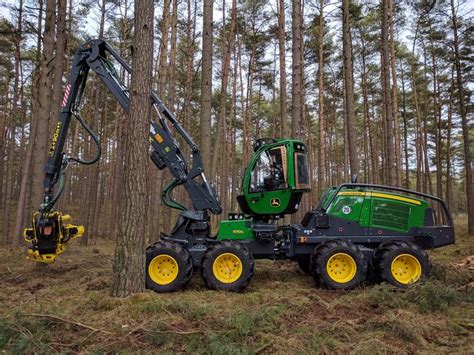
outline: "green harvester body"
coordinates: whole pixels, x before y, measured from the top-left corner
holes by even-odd
[[[435,197],[408,190],[380,185],[350,183],[328,188],[323,194],[313,210],[307,212],[301,224],[278,225],[278,221],[285,215],[296,212],[302,199],[303,194],[310,191],[310,183],[306,155],[306,147],[303,142],[296,140],[257,140],[254,152],[244,173],[241,190],[242,194],[237,197],[242,213],[229,214],[229,219],[220,221],[217,240],[226,240],[246,242],[256,258],[297,258],[300,254],[309,255],[318,244],[331,239],[345,239],[358,242],[368,255],[381,244],[396,240],[407,240],[419,244],[424,248],[432,248],[454,243],[454,234],[449,213],[443,201]],[[274,253],[272,249],[279,249],[271,241],[276,234],[287,235],[289,246],[284,253]],[[439,204],[437,211],[432,207],[433,201]]]

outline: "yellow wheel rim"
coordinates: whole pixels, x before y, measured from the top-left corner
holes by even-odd
[[[334,281],[338,283],[346,283],[350,281],[355,277],[357,270],[357,266],[355,261],[349,254],[343,253],[336,253],[329,259],[326,266],[326,270],[329,277]]]
[[[223,253],[216,258],[213,264],[213,273],[216,279],[221,282],[227,284],[232,283],[236,281],[241,277],[243,270],[242,262],[239,257],[232,253]]]
[[[173,282],[178,276],[179,268],[177,261],[171,256],[166,254],[160,254],[153,259],[150,263],[148,267],[148,272],[150,277],[152,281],[160,285],[167,285]]]
[[[420,263],[418,259],[414,256],[410,254],[400,254],[392,261],[391,268],[391,272],[394,279],[398,282],[402,284],[408,284],[417,282],[420,278],[422,273],[422,268]]]

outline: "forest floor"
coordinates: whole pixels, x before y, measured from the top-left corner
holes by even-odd
[[[334,292],[315,288],[312,278],[303,274],[293,262],[257,261],[255,275],[248,289],[241,294],[208,291],[199,276],[195,275],[186,291],[169,294],[157,294],[149,291],[123,299],[111,298],[109,292],[114,245],[112,241],[99,241],[94,245],[82,247],[74,241],[54,265],[40,266],[26,260],[22,251],[2,248],[0,252],[0,350],[19,353],[82,352],[125,352],[146,351],[217,353],[275,353],[354,352],[358,353],[471,352],[474,339],[474,242],[466,233],[466,220],[456,220],[457,244],[429,252],[434,265],[432,277],[426,282],[404,291],[394,289],[384,284],[373,284],[348,292]]]

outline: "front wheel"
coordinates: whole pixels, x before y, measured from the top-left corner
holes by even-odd
[[[246,247],[242,243],[229,241],[213,243],[207,250],[203,258],[201,271],[203,279],[208,287],[215,290],[221,290],[238,292],[246,288],[250,282],[254,272],[254,262],[253,258]]]
[[[363,254],[357,246],[350,242],[342,240],[332,240],[324,243],[316,247],[311,257],[311,268],[312,274],[317,284],[322,286],[327,289],[331,289],[335,290],[342,289],[346,290],[355,288],[364,281],[367,269],[367,263]]]
[[[191,258],[188,251],[178,243],[162,241],[160,241],[147,248],[146,253],[146,288],[160,293],[167,292],[172,292],[184,288],[191,279],[193,270]]]

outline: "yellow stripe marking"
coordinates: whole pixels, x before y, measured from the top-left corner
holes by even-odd
[[[374,197],[379,197],[384,198],[401,201],[414,204],[416,205],[420,205],[422,204],[420,201],[413,199],[399,196],[395,195],[386,194],[382,193],[371,192],[371,196]]]
[[[364,192],[345,191],[342,191],[338,193],[338,195],[349,196],[365,196],[366,193]]]
[[[389,194],[373,192],[367,192],[367,196],[368,197],[372,196],[373,197],[377,197],[389,199],[396,200],[413,204],[417,205],[421,205],[422,204],[420,201],[413,199],[405,197]],[[338,195],[347,196],[365,196],[366,192],[350,191],[342,191],[338,193]]]

